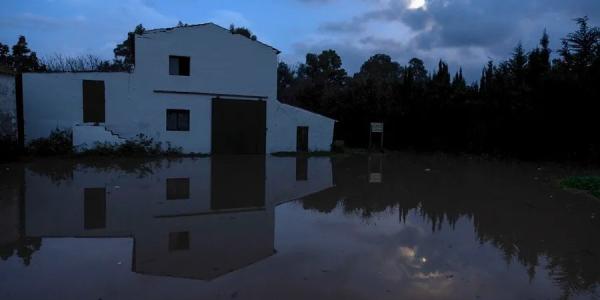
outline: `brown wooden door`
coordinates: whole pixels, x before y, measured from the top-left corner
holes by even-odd
[[[308,132],[309,128],[306,126],[298,126],[297,129],[297,152],[307,152],[308,150]]]
[[[211,146],[213,154],[265,154],[266,134],[266,102],[262,101],[250,100],[214,99],[212,103],[212,115]]]
[[[83,80],[83,122],[86,123],[90,122],[93,123],[105,123],[105,88],[104,81],[87,80]]]

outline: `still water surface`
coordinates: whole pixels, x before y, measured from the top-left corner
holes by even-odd
[[[585,195],[561,190],[555,181],[567,171],[532,164],[486,161],[455,157],[396,154],[383,156],[351,156],[331,158],[286,158],[245,156],[166,160],[46,160],[0,166],[0,299],[562,299],[600,299],[600,202]]]

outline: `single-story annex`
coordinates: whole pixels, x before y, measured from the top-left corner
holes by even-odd
[[[330,150],[333,136],[334,120],[305,110],[281,103],[277,99],[277,56],[279,51],[263,43],[249,39],[212,23],[151,30],[135,37],[135,67],[133,72],[108,73],[100,72],[65,73],[23,73],[23,107],[25,143],[48,135],[56,128],[72,130],[74,146],[78,149],[93,147],[96,142],[121,143],[142,134],[164,144],[180,147],[186,153],[243,154],[259,154],[283,151],[309,151]]]

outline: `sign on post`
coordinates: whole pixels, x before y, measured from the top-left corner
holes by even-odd
[[[384,125],[385,124],[381,123],[372,122],[371,125],[371,132],[374,133],[383,133]]]
[[[375,133],[380,134],[380,150],[383,151],[383,139],[384,127],[384,123],[378,122],[371,122],[370,124],[369,143],[369,149],[373,148],[372,147],[372,134]]]

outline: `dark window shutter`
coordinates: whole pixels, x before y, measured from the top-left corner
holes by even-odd
[[[177,113],[174,111],[167,110],[167,130],[177,130]]]
[[[189,129],[189,111],[180,111],[178,117],[178,129],[181,130],[188,131]]]

